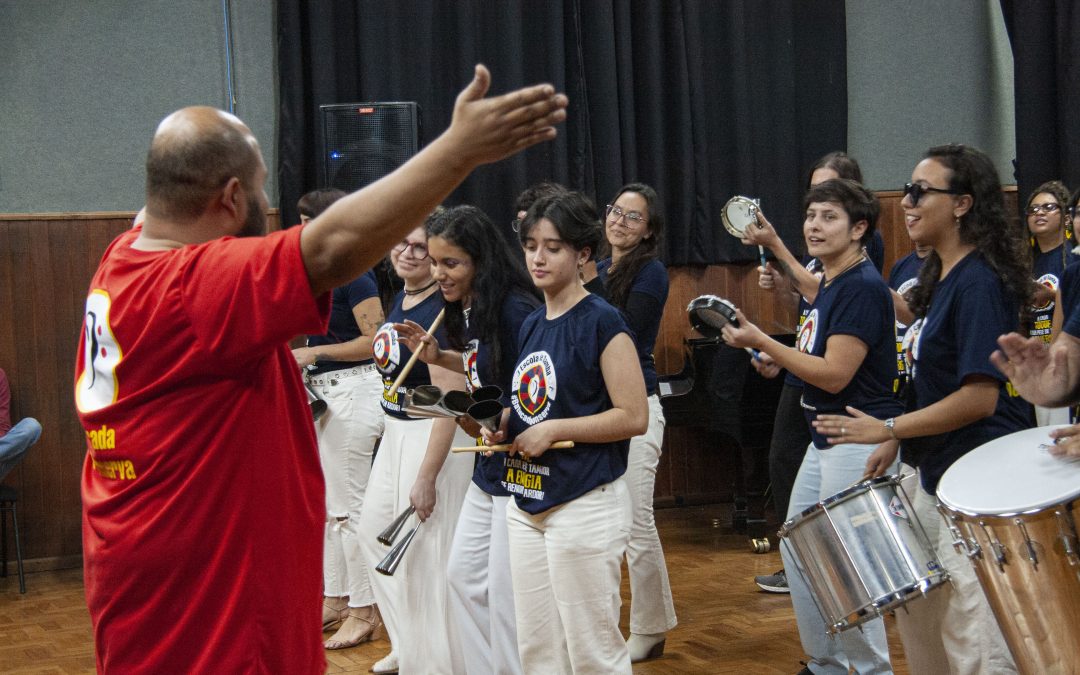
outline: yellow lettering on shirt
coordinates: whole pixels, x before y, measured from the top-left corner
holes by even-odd
[[[130,460],[98,460],[94,459],[92,463],[95,471],[104,478],[119,480],[133,480],[137,477],[133,464]]]
[[[87,430],[85,433],[92,449],[97,450],[115,449],[116,445],[115,430],[110,428],[103,424],[100,429],[94,430]]]

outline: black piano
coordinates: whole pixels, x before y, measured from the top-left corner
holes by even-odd
[[[776,408],[783,382],[783,375],[773,379],[762,378],[751,365],[749,354],[744,350],[731,347],[717,339],[696,338],[685,340],[684,365],[679,374],[660,377],[659,392],[668,427],[694,427],[706,430],[711,437],[723,442],[719,446],[734,447],[737,470],[732,477],[734,501],[733,526],[736,532],[749,535],[753,549],[758,552],[769,551],[765,510],[768,485],[768,452]],[[776,337],[789,344],[794,336],[788,335]]]

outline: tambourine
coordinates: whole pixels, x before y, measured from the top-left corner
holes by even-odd
[[[721,211],[723,225],[728,232],[741,240],[746,237],[746,230],[752,226],[760,227],[757,221],[757,215],[760,208],[760,200],[738,195],[729,199]],[[759,258],[763,268],[766,264],[766,259],[764,248],[759,245]]]
[[[736,315],[736,306],[728,300],[709,294],[698,297],[691,301],[687,308],[688,316],[692,327],[704,336],[710,338],[722,338],[722,328],[729,324],[736,327],[739,325]],[[760,359],[759,353],[755,350],[746,346],[745,350],[755,359]]]

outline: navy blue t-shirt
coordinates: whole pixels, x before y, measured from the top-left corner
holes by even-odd
[[[880,230],[875,229],[870,240],[865,246],[866,254],[874,266],[877,270],[879,274],[883,274],[884,258],[884,241]]]
[[[435,292],[419,304],[405,311],[401,306],[406,295],[401,291],[396,297],[386,321],[376,333],[373,339],[373,353],[376,366],[383,377],[383,398],[381,402],[384,412],[397,418],[409,419],[402,410],[406,391],[420,385],[430,384],[430,376],[427,364],[418,359],[414,366],[396,392],[390,391],[399,371],[408,361],[412,354],[404,342],[400,342],[392,324],[411,320],[427,329],[445,306],[442,293]],[[441,325],[433,334],[441,345],[446,343],[445,333]]]
[[[356,321],[353,309],[366,299],[379,297],[376,278],[372,270],[368,272],[346,285],[335,288],[332,293],[332,305],[327,334],[323,335],[309,335],[306,342],[309,347],[349,342],[361,336],[362,332]],[[348,368],[370,363],[372,358],[355,361],[319,361],[310,372],[315,374]]]
[[[467,378],[467,387],[470,392],[486,385],[498,385],[504,393],[500,401],[504,408],[510,406],[511,381],[520,353],[518,341],[519,331],[525,320],[540,305],[540,301],[533,296],[521,293],[509,293],[505,299],[500,317],[499,330],[500,355],[498,367],[493,361],[489,342],[480,339],[475,328],[475,322],[469,323],[466,334],[467,342],[462,355]],[[506,496],[510,494],[503,485],[506,474],[505,462],[508,458],[505,453],[496,453],[488,458],[478,453],[474,464],[473,482],[486,493],[493,496]]]
[[[648,316],[640,317],[630,316],[623,312],[628,324],[634,328],[632,332],[646,385],[647,394],[652,395],[656,393],[658,382],[653,353],[662,317],[662,311],[668,297],[669,281],[666,269],[661,260],[653,259],[644,265],[635,276],[630,287],[629,296],[638,293],[646,295],[658,304],[660,311]],[[608,273],[613,261],[608,258],[597,262],[598,276],[606,286]]]
[[[959,458],[971,450],[993,439],[1031,426],[1031,407],[1018,396],[1002,374],[991,364],[989,357],[997,348],[997,336],[1018,330],[1018,302],[1009,298],[1002,281],[978,252],[974,251],[963,258],[936,286],[926,316],[914,322],[908,331],[904,347],[913,387],[910,411],[926,408],[960,389],[965,377],[976,375],[990,377],[1001,383],[994,415],[944,434],[903,439],[901,443],[901,457],[905,463],[919,468],[923,487],[934,495],[940,477]]]
[[[526,319],[520,334],[521,353],[513,375],[508,437],[511,441],[526,429],[545,420],[581,417],[600,413],[612,407],[600,367],[600,356],[613,338],[629,331],[619,311],[602,299],[589,295],[557,319],[547,320],[546,307],[541,306]],[[574,449],[546,451],[540,458],[525,460],[519,457],[507,457],[503,485],[515,498],[517,505],[526,512],[536,514],[572,500],[601,485],[612,482],[626,472],[629,444],[628,439],[607,443],[577,443]]]
[[[918,256],[916,252],[912,252],[895,263],[890,273],[888,283],[889,287],[902,296],[916,284],[925,259]],[[906,362],[904,358],[903,341],[908,327],[897,318],[895,323],[896,335],[897,369],[898,375],[901,381],[905,380],[907,376]]]
[[[900,402],[892,395],[896,374],[894,354],[895,344],[893,327],[895,319],[891,294],[880,274],[869,260],[864,260],[828,282],[823,278],[813,305],[798,335],[796,345],[799,350],[820,357],[824,356],[828,338],[833,335],[851,335],[867,345],[868,351],[849,383],[840,392],[833,394],[805,381],[802,403],[815,446],[822,449],[832,446],[815,430],[811,424],[818,414],[847,414],[844,406],[851,406],[869,415],[881,418],[893,417],[903,411]]]
[[[1066,267],[1059,285],[1062,301],[1062,308],[1064,320],[1063,331],[1068,333],[1074,337],[1080,338],[1080,262],[1070,264]]]
[[[800,293],[798,303],[798,322],[795,333],[799,334],[811,309],[811,305]],[[804,255],[801,261],[806,269],[814,274],[820,274],[821,268],[821,264],[816,257],[808,257]],[[788,370],[785,375],[784,385],[801,388],[803,385],[803,381]]]
[[[1080,256],[1073,254],[1064,244],[1049,251],[1037,254],[1033,262],[1032,272],[1034,280],[1052,291],[1057,291],[1066,268],[1074,262],[1080,260]],[[1032,307],[1032,327],[1029,332],[1030,337],[1041,337],[1046,343],[1050,343],[1052,336],[1052,321],[1056,302],[1052,299],[1042,306]]]

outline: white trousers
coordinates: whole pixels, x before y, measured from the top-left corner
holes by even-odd
[[[466,672],[448,601],[446,570],[455,528],[465,492],[471,483],[473,457],[471,453],[450,453],[436,480],[436,504],[432,516],[421,526],[393,577],[375,572],[372,576],[374,594],[402,673],[407,675],[458,674]],[[409,495],[423,461],[433,420],[404,420],[385,415],[385,432],[373,465],[364,508],[360,518],[361,547],[365,559],[373,570],[390,549],[377,541],[378,534],[411,503]],[[459,429],[453,440],[453,445],[474,445],[475,441]],[[413,517],[398,536],[403,537],[419,520]]]
[[[632,520],[629,495],[623,480],[600,486],[572,501],[535,515],[524,512],[512,500],[507,509],[510,555],[518,633],[518,647],[524,673],[551,675],[578,673],[631,673],[631,665],[625,641],[619,629],[621,567]]]
[[[447,570],[451,606],[468,675],[519,675],[523,672],[518,654],[513,589],[511,578],[506,512],[511,497],[489,495],[474,483],[470,483],[458,520]]]
[[[364,370],[351,369],[320,374],[309,378],[310,387],[327,403],[327,410],[316,424],[320,454],[326,486],[327,522],[325,527],[323,568],[324,594],[329,597],[349,596],[349,606],[363,607],[374,603],[369,570],[361,554],[357,528],[371,469],[374,446],[383,432],[383,415],[379,404],[382,388],[381,375],[373,368]]]
[[[926,492],[920,485],[914,495],[915,512],[938,556],[938,562],[950,573],[950,583],[929,592],[926,597],[909,603],[896,611],[897,626],[912,673],[950,673],[954,675],[971,675],[984,674],[1005,675],[1018,672],[970,560],[954,549],[952,535],[937,507],[937,499]]]
[[[624,477],[630,496],[633,519],[626,555],[631,590],[630,633],[645,634],[665,633],[675,627],[677,623],[666,564],[654,517],[653,506],[656,475],[661,453],[665,423],[659,396],[653,395],[648,398],[650,418],[646,433],[631,439],[629,447],[629,463]]]

